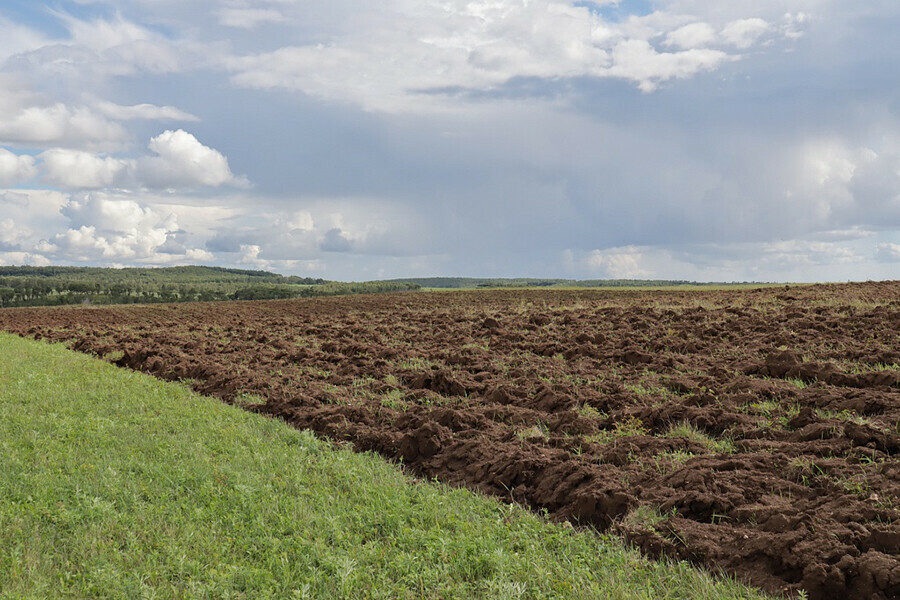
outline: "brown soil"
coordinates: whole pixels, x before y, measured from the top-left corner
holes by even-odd
[[[0,310],[0,328],[35,338],[68,342],[70,346],[167,379],[188,380],[198,390],[401,462],[417,473],[549,511],[553,517],[620,533],[651,556],[668,555],[725,571],[776,594],[806,590],[812,599],[883,599],[900,598],[900,282],[722,291],[494,291],[402,294],[306,300],[99,308]]]

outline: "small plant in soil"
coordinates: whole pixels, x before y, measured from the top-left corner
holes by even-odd
[[[809,384],[805,381],[799,378],[789,378],[785,380],[799,389],[805,389]]]
[[[120,350],[115,350],[117,351],[112,351],[103,355],[102,359],[108,362],[114,363],[120,360],[124,357],[124,352]]]
[[[588,442],[603,444],[607,443],[617,438],[643,435],[647,435],[648,431],[641,420],[633,415],[629,415],[628,417],[616,422],[612,430],[604,430],[584,438]]]
[[[847,409],[836,410],[820,409],[815,409],[815,413],[819,418],[828,420],[832,419],[836,419],[840,421],[847,421],[859,424],[869,424],[870,420],[867,418],[857,414],[855,411]]]
[[[689,460],[697,456],[690,452],[682,450],[677,450],[659,453],[652,458],[656,471],[662,476],[666,475],[678,469]]]
[[[587,403],[578,406],[577,411],[579,415],[586,418],[597,419],[601,419],[606,418],[606,415],[593,406]]]
[[[234,400],[234,404],[243,408],[256,407],[261,406],[266,404],[266,399],[254,394],[248,393],[240,393]]]
[[[540,422],[533,426],[520,431],[516,434],[519,439],[525,441],[549,440],[550,434],[549,430],[545,424]]]
[[[439,365],[434,361],[417,357],[414,357],[409,359],[404,360],[399,363],[399,367],[404,370],[415,371],[424,371],[431,370],[432,367]]]
[[[640,505],[628,513],[625,517],[622,522],[627,529],[649,531],[656,531],[656,527],[661,523],[676,515],[676,509],[666,513],[662,513],[658,508],[647,505]]]
[[[751,412],[767,417],[771,416],[773,412],[777,410],[778,406],[773,400],[762,400],[750,404],[749,408]]]
[[[380,404],[386,408],[397,410],[404,410],[406,405],[404,401],[405,396],[404,392],[398,389],[392,389],[380,396],[379,399]]]
[[[687,421],[683,421],[671,426],[664,437],[677,438],[682,438],[699,443],[714,453],[729,454],[734,452],[735,448],[732,440],[728,438],[716,438],[711,436]]]

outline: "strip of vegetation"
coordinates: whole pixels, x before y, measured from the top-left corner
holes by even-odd
[[[567,288],[571,287],[586,288],[631,288],[700,286],[762,285],[756,282],[708,283],[701,283],[682,280],[601,279],[593,280],[558,279],[550,278],[479,278],[457,277],[428,277],[426,278],[410,278],[387,280],[393,283],[409,283],[418,285],[424,288],[441,289],[505,288],[523,288],[534,287]]]
[[[118,304],[205,301],[278,299],[411,290],[419,289],[419,285],[396,282],[368,282],[356,283],[332,282],[322,279],[280,275],[272,272],[194,266],[161,268],[127,268],[123,269],[78,267],[0,267],[0,307],[13,307],[82,304]]]
[[[764,598],[762,594],[729,581],[716,581],[684,564],[655,563],[624,549],[619,542],[547,522],[519,508],[506,506],[463,490],[414,481],[376,456],[335,449],[307,433],[191,393],[185,386],[163,382],[54,346],[0,334],[0,553],[0,598],[642,598]]]

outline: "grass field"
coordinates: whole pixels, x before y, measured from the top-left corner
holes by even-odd
[[[624,549],[618,541],[548,523],[530,513],[465,491],[412,480],[378,457],[338,450],[306,433],[193,393],[184,387],[118,368],[64,348],[0,333],[0,599],[107,598],[764,598],[760,593],[729,581],[716,581],[684,564],[656,563]]]

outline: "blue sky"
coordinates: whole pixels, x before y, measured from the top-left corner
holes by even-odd
[[[897,278],[900,273],[900,75],[900,5],[896,1],[776,0],[740,4],[693,0],[564,1],[560,0],[385,0],[196,0],[59,0],[51,3],[6,1],[0,9],[0,264],[168,265],[201,264],[257,268],[344,280],[433,275],[675,278],[699,280],[832,281]]]

